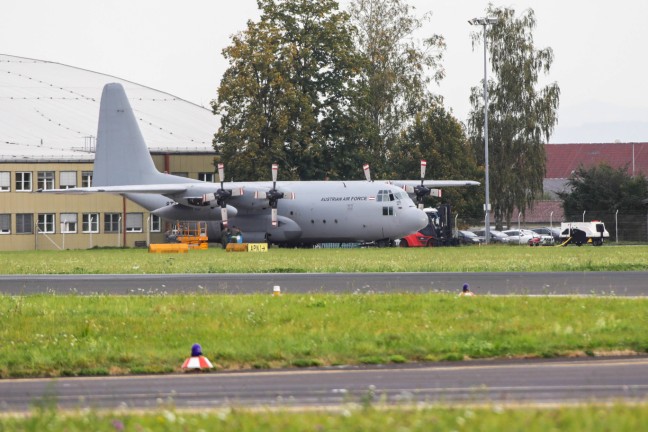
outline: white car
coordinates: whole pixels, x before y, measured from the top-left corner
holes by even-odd
[[[523,229],[508,230],[502,231],[505,234],[509,236],[509,244],[529,245],[529,242],[536,238],[540,238],[540,236],[534,232],[529,230]]]

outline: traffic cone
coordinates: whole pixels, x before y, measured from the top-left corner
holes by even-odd
[[[210,369],[214,367],[207,357],[203,356],[201,346],[198,344],[194,344],[192,347],[191,356],[185,360],[182,366],[182,369]]]
[[[461,296],[472,296],[476,295],[469,289],[469,285],[470,284],[466,283],[463,285],[462,292],[458,295]]]

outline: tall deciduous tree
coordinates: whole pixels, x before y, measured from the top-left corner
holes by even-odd
[[[420,159],[426,159],[428,163],[426,179],[476,179],[483,175],[472,155],[470,144],[465,134],[463,125],[455,118],[439,103],[432,103],[430,107],[425,111],[416,115],[413,123],[398,140],[398,151],[402,156],[393,160],[395,170],[405,178],[414,178],[418,176]],[[456,214],[461,214],[463,219],[480,220],[482,215],[480,195],[475,187],[463,187],[443,189],[443,201],[452,203]],[[435,199],[430,198],[433,203]]]
[[[227,163],[230,175],[248,180],[269,179],[271,162],[278,162],[282,165],[280,177],[304,180],[322,178],[331,167],[330,152],[342,142],[349,126],[348,114],[353,86],[349,85],[357,72],[355,51],[348,14],[338,10],[338,3],[333,0],[310,1],[306,0],[256,0],[262,13],[259,22],[248,21],[246,30],[232,37],[232,44],[222,51],[229,64],[218,90],[218,99],[212,102],[213,112],[221,117],[221,126],[215,136],[214,145],[222,160]]]
[[[488,52],[494,77],[487,82],[489,97],[488,127],[489,137],[489,174],[492,206],[497,227],[501,229],[503,222],[509,224],[514,208],[526,209],[542,191],[546,162],[544,144],[548,141],[557,122],[560,88],[555,82],[542,87],[538,84],[540,73],[548,74],[553,61],[553,52],[550,47],[538,50],[534,46],[533,33],[536,23],[534,11],[530,8],[517,18],[513,9],[505,8],[495,8],[491,5],[487,10],[487,14],[498,18],[498,23],[487,27]],[[470,98],[472,108],[469,118],[469,129],[476,157],[482,164],[484,160],[484,114],[483,86],[473,87]],[[483,42],[483,32],[476,32],[472,34],[474,46]]]
[[[390,164],[403,155],[394,154],[395,143],[401,133],[414,122],[416,115],[427,107],[432,98],[428,86],[432,80],[439,81],[445,74],[440,64],[445,44],[441,36],[433,35],[420,41],[414,35],[428,19],[428,14],[418,18],[405,0],[354,0],[350,5],[351,20],[357,29],[356,44],[364,61],[359,98],[354,105],[356,126],[361,133],[359,145],[367,162],[372,163],[372,171],[379,176],[391,176],[395,174]]]
[[[615,169],[605,163],[585,169],[582,165],[570,176],[568,182],[569,190],[558,194],[562,200],[565,214],[570,215],[579,214],[584,211],[613,213],[617,210],[624,212],[635,212],[644,210],[642,202],[648,195],[648,181],[643,175],[635,176],[629,176],[627,166]]]

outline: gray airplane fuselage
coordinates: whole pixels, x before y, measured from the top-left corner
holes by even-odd
[[[245,241],[268,241],[282,243],[354,242],[361,241],[392,240],[403,237],[424,227],[427,223],[427,216],[414,203],[402,189],[385,183],[361,181],[308,181],[304,182],[277,182],[277,188],[294,193],[296,199],[280,199],[278,205],[278,226],[272,227],[269,204],[266,199],[256,199],[253,192],[247,192],[233,200],[236,209],[228,208],[230,216],[227,224],[241,228]],[[220,207],[215,205],[198,207],[191,206],[181,198],[170,199],[160,195],[136,194],[125,194],[128,198],[140,204],[157,215],[169,220],[197,220],[216,221],[209,224],[208,232],[211,239],[220,239]],[[221,185],[202,182],[191,195],[196,196],[198,189],[212,192]],[[271,183],[255,182],[258,187],[272,187]]]

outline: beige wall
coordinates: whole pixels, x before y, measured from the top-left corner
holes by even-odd
[[[117,195],[100,194],[84,195],[66,195],[44,194],[37,192],[38,172],[54,171],[54,188],[60,188],[60,171],[77,171],[77,186],[81,187],[81,172],[93,170],[93,164],[85,162],[51,162],[43,163],[28,161],[19,163],[0,163],[0,172],[9,172],[11,188],[9,192],[0,192],[0,214],[11,214],[11,234],[0,234],[0,251],[25,250],[41,249],[45,250],[62,248],[69,249],[79,249],[97,247],[135,246],[135,242],[147,242],[149,235],[151,243],[164,242],[164,231],[169,228],[170,222],[161,221],[161,233],[150,233],[148,221],[150,214],[138,205]],[[154,161],[160,171],[164,171],[166,159],[171,172],[187,172],[190,178],[197,179],[200,172],[214,172],[213,154],[172,154],[167,157],[163,155],[154,155]],[[39,214],[55,214],[54,234],[16,234],[16,214],[33,214],[33,223],[37,224]],[[142,213],[142,232],[132,232],[108,233],[104,232],[104,217],[106,213],[120,213],[124,224],[124,205],[126,213]],[[82,217],[83,213],[100,213],[99,233],[82,233]],[[32,172],[32,192],[16,191],[15,172]],[[77,213],[77,226],[76,233],[61,233],[61,213]]]

